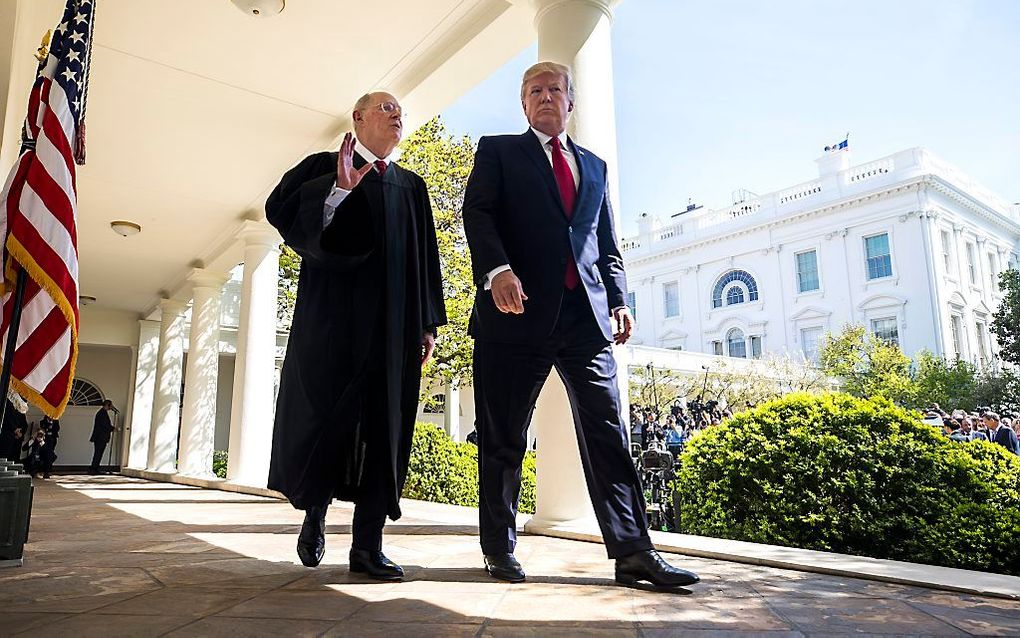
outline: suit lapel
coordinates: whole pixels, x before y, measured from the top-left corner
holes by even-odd
[[[556,181],[548,158],[539,140],[534,133],[530,129],[520,136],[522,152],[534,163],[536,168],[546,184],[552,198],[555,202],[561,214],[566,217],[565,211]]]
[[[568,137],[568,145],[572,149],[576,162],[579,174],[578,177],[578,187],[574,210],[575,217],[580,211],[585,210],[583,207],[585,198],[589,197],[592,189],[591,185],[586,179],[589,175],[591,167],[589,155],[587,151],[575,144],[573,140]]]

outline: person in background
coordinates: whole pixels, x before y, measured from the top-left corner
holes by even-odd
[[[99,468],[102,457],[111,438],[114,430],[113,421],[111,414],[115,409],[111,400],[105,400],[101,409],[95,414],[93,431],[89,440],[94,445],[94,451],[92,461],[89,470],[89,474],[99,474]]]
[[[57,444],[59,439],[60,423],[58,419],[53,419],[48,416],[43,416],[40,427],[46,434],[46,443],[47,453],[45,458],[46,462],[43,468],[44,478],[49,478],[54,463],[57,457],[56,452]]]
[[[987,412],[984,416],[984,422],[988,430],[988,434],[989,441],[1000,445],[1015,454],[1020,455],[1020,440],[1015,432],[1011,429],[1002,425],[998,414],[993,412]]]

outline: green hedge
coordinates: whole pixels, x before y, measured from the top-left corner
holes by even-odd
[[[418,422],[415,428],[408,473],[403,494],[407,498],[475,507],[478,507],[478,479],[477,448],[474,444],[453,442],[437,425]],[[534,452],[528,452],[524,458],[520,499],[520,512],[533,513],[535,509],[535,494],[536,458]],[[227,451],[215,451],[213,458],[213,472],[220,478],[226,478]]]
[[[675,487],[679,531],[685,533],[1020,575],[1020,458],[988,442],[955,443],[917,416],[883,399],[862,400],[843,394],[795,394],[760,405],[696,436],[684,451]]]
[[[458,443],[451,440],[442,429],[433,424],[418,422],[415,428],[408,473],[403,493],[404,497],[435,502],[478,507],[478,466],[476,445],[468,443]],[[533,513],[535,508],[535,454],[529,451],[524,458],[519,510],[526,513]]]

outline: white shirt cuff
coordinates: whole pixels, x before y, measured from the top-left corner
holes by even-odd
[[[510,265],[505,264],[495,268],[488,273],[485,277],[483,287],[484,290],[491,290],[491,282],[495,276],[503,272],[511,269]]]
[[[351,191],[344,189],[334,185],[330,193],[326,198],[324,203],[323,224],[324,229],[332,220],[335,210],[350,193]]]

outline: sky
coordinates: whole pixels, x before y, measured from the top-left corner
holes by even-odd
[[[917,146],[927,147],[1009,201],[1020,202],[1020,0],[625,0],[615,10],[612,38],[623,236],[635,234],[637,217],[644,212],[666,219],[691,202],[713,208],[730,205],[738,188],[765,194],[818,177],[814,160],[849,132],[854,165]],[[519,103],[519,82],[524,69],[536,61],[537,47],[532,45],[442,113],[449,131],[477,138],[486,134],[523,132],[527,125]]]

